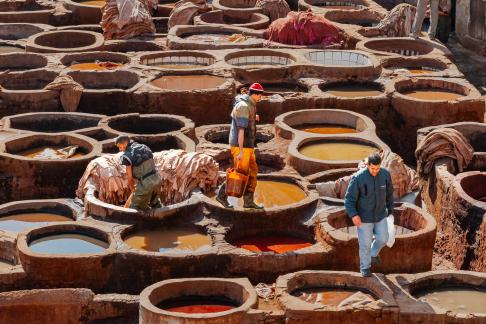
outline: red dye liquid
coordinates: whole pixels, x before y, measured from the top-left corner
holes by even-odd
[[[280,254],[301,249],[312,246],[312,243],[301,239],[289,236],[277,235],[273,235],[271,236],[264,236],[266,237],[258,236],[246,237],[235,241],[234,244],[235,246],[254,252],[272,252]]]
[[[166,300],[156,306],[159,308],[171,312],[175,312],[193,314],[215,313],[230,310],[239,306],[235,302],[223,296],[189,296]]]

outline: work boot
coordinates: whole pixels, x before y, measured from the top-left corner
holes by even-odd
[[[374,266],[379,266],[381,263],[381,258],[379,256],[373,257],[372,255],[371,260],[371,265]]]
[[[218,194],[216,198],[217,201],[226,208],[233,209],[233,207],[227,200],[226,188],[226,184],[224,183],[223,183],[218,192]]]
[[[243,197],[244,199],[244,203],[243,207],[245,208],[258,209],[262,209],[265,207],[256,204],[254,201],[254,192],[246,192]]]
[[[370,269],[364,269],[360,271],[363,278],[364,277],[371,277],[372,275],[372,273]]]

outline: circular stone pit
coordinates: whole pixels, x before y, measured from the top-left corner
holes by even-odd
[[[163,323],[175,321],[187,323],[203,323],[214,324],[221,323],[236,324],[241,323],[248,319],[246,313],[257,304],[257,295],[249,281],[245,279],[200,278],[168,279],[145,288],[140,295],[140,324],[147,324]],[[193,305],[192,312],[189,306]],[[217,307],[218,303],[222,307]]]
[[[246,69],[251,68],[259,68],[263,66],[273,66],[280,67],[292,65],[296,63],[296,58],[288,53],[278,51],[270,50],[239,50],[239,51],[226,55],[225,62],[231,65],[244,68]]]
[[[115,249],[114,241],[111,237],[102,227],[72,222],[46,226],[19,233],[17,244],[20,259],[25,271],[31,279],[40,284],[45,288],[56,287],[86,287],[91,289],[100,290],[106,285],[112,274],[113,260]]]
[[[103,116],[99,115],[69,112],[64,113],[62,112],[42,112],[38,113],[29,113],[10,116],[4,118],[3,121],[4,129],[8,130],[28,132],[51,133],[82,131],[96,127]]]
[[[66,74],[70,76],[77,82],[81,84],[84,88],[83,92],[89,91],[104,92],[107,90],[126,90],[128,91],[133,89],[141,82],[138,74],[134,72],[121,70],[117,70],[113,71],[71,71]]]
[[[166,52],[144,55],[140,57],[140,64],[156,68],[181,70],[190,69],[206,69],[216,62],[216,58],[214,55],[203,52],[191,51],[168,51]]]
[[[325,13],[325,18],[331,21],[336,22],[342,24],[351,25],[355,25],[363,27],[373,27],[380,23],[382,19],[378,13],[374,11],[365,11],[357,13],[352,13],[348,11],[342,10],[332,10]]]
[[[304,58],[313,65],[308,66],[308,72],[309,76],[314,76],[318,78],[322,78],[322,75],[326,75],[326,78],[355,79],[367,79],[380,74],[381,70],[377,61],[373,56],[361,51],[339,50],[312,50],[304,53]]]
[[[215,10],[220,10],[226,13],[232,14],[249,13],[260,13],[263,11],[262,8],[256,7],[256,0],[214,0],[212,5]]]
[[[433,52],[434,48],[433,44],[428,41],[420,39],[404,38],[380,38],[378,39],[372,39],[359,42],[356,46],[357,49],[380,55],[386,55],[417,56],[429,54]]]
[[[49,53],[70,52],[79,52],[94,51],[100,48],[104,44],[104,39],[102,35],[96,32],[77,30],[59,30],[57,31],[52,31],[44,32],[33,35],[27,40],[26,51],[29,52]]]
[[[2,1],[0,4],[0,23],[34,23],[49,24],[51,18],[54,13],[55,9],[53,4],[41,4],[37,2],[15,1]]]
[[[194,22],[195,25],[205,25],[218,24],[229,25],[254,29],[266,29],[269,25],[270,21],[269,17],[263,14],[259,13],[235,12],[230,12],[219,10],[214,10],[195,17]]]
[[[448,65],[444,62],[440,60],[431,58],[419,58],[391,57],[384,60],[383,69],[397,75],[421,76],[428,75],[436,75],[446,73],[444,70],[448,70]]]
[[[457,175],[454,182],[458,193],[462,198],[479,207],[486,209],[486,172],[474,171],[464,172]]]
[[[64,7],[72,12],[72,20],[77,24],[100,24],[102,16],[102,12],[101,7],[107,2],[104,0],[97,0],[99,1],[91,0],[64,0]]]
[[[22,23],[14,23],[8,24],[7,23],[0,24],[0,40],[13,40],[24,39],[30,37],[31,35],[45,31],[49,26],[45,25],[41,25]]]
[[[195,151],[195,144],[193,140],[186,136],[182,134],[163,134],[155,136],[135,135],[130,138],[135,141],[146,145],[154,152],[158,152],[166,150],[175,149],[180,149],[189,152]],[[119,152],[119,151],[115,144],[114,139],[109,139],[102,142],[102,152],[105,154],[115,154]]]
[[[129,63],[130,63],[130,58],[126,55],[118,53],[110,52],[87,52],[83,53],[75,54],[70,54],[66,55],[61,58],[61,63],[67,67],[72,70],[112,70],[120,68]]]
[[[303,0],[303,7],[316,7],[320,9],[329,10],[340,10],[338,11],[347,10],[345,11],[352,10],[360,10],[368,8],[368,4],[361,0],[340,0],[336,1],[310,0]]]
[[[435,220],[432,216],[422,209],[410,203],[396,203],[393,211],[395,222],[396,234],[395,243],[392,249],[384,247],[380,253],[383,263],[375,268],[374,272],[389,273],[403,272],[405,273],[427,271],[431,269],[432,265],[432,256],[436,234],[436,229],[437,225]],[[355,227],[343,208],[338,208],[329,212],[325,211],[319,215],[320,220],[319,229],[322,239],[334,247],[337,253],[344,251],[356,251],[344,258],[336,258],[335,268],[351,270],[355,269],[359,269],[358,242],[358,236]],[[418,257],[409,258],[412,254]]]
[[[42,55],[30,53],[12,53],[0,55],[0,71],[9,71],[9,73],[20,71],[36,69],[43,68],[47,66],[48,62],[47,58]]]
[[[353,99],[365,97],[378,97],[384,95],[385,88],[382,83],[374,82],[327,82],[319,85],[319,89],[326,95],[341,98]]]

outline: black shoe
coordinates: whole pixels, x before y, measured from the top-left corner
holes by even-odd
[[[372,275],[372,273],[370,269],[365,269],[360,271],[362,276],[365,277],[371,277]]]
[[[381,258],[379,256],[373,257],[372,255],[371,260],[371,265],[373,266],[377,266],[381,265]]]
[[[252,192],[246,192],[244,195],[244,208],[258,209],[262,209],[265,207],[256,204],[254,201],[254,193]]]
[[[227,200],[226,190],[226,186],[224,183],[220,188],[217,195],[216,200],[224,207],[229,209],[233,209],[233,207]]]

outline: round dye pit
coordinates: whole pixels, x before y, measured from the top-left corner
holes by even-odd
[[[307,157],[320,160],[337,161],[353,161],[362,160],[371,154],[380,150],[376,147],[363,143],[344,141],[335,141],[331,142],[325,141],[317,141],[302,145],[299,149],[299,152],[303,155]]]
[[[11,129],[23,130],[27,131],[47,133],[68,132],[89,128],[96,127],[101,118],[101,116],[77,113],[30,113],[26,114],[21,114],[7,117],[8,122]]]
[[[369,293],[361,290],[355,289],[342,289],[334,287],[319,287],[317,288],[310,288],[300,289],[293,292],[292,295],[308,303],[320,306],[321,305],[337,307],[340,307],[344,304],[349,300],[372,301],[376,299]]]
[[[44,89],[45,86],[51,82],[57,77],[57,73],[52,71],[46,71],[38,70],[36,71],[29,71],[24,73],[18,74],[9,75],[9,77],[4,79],[0,81],[0,85],[4,88],[8,90],[18,91],[31,90],[39,90]]]
[[[271,96],[275,94],[285,95],[286,94],[293,94],[298,93],[307,92],[307,88],[296,83],[288,83],[282,82],[284,83],[265,83],[261,84],[265,90],[263,96]],[[245,86],[247,89],[250,85],[251,84],[246,84]]]
[[[32,35],[41,32],[45,30],[44,27],[37,25],[26,23],[5,23],[0,25],[0,40],[15,40],[27,38]]]
[[[173,117],[157,115],[148,115],[128,114],[130,115],[110,117],[107,121],[108,127],[118,132],[134,134],[159,134],[177,131],[181,130],[185,125],[183,121]]]
[[[168,76],[163,76],[152,81],[151,85],[161,89],[177,91],[187,91],[207,89],[216,88],[222,85],[225,81],[227,80],[223,77],[208,75],[172,75]]]
[[[96,70],[98,71],[113,70],[117,69],[123,66],[123,64],[106,61],[94,61],[96,62],[75,63],[68,67],[72,70]]]
[[[280,234],[269,234],[267,235],[259,235],[249,236],[237,239],[232,242],[231,241],[232,245],[257,253],[266,252],[273,252],[279,254],[295,251],[312,246],[314,243],[300,238],[294,237],[290,235]]]
[[[480,174],[475,174],[463,177],[460,181],[460,184],[463,190],[467,195],[476,200],[481,202],[486,203],[486,173],[478,173]]]
[[[296,59],[290,55],[282,52],[272,51],[263,51],[253,50],[251,51],[240,51],[236,53],[231,53],[226,56],[225,61],[229,64],[235,66],[241,66],[247,68],[258,68],[265,65],[278,66],[284,66],[289,65],[295,63]]]
[[[186,52],[182,51],[180,52],[175,52],[158,54],[146,55],[141,57],[140,63],[144,65],[167,69],[190,69],[203,68],[210,65],[214,64],[216,60],[214,56],[205,53],[191,52]]]
[[[358,83],[343,83],[341,84],[336,84],[324,85],[320,87],[324,93],[339,97],[351,98],[368,97],[374,97],[383,94],[382,88],[383,88],[380,84],[374,83],[365,84],[367,83],[360,84]]]
[[[79,158],[87,154],[81,148],[70,146],[69,147],[63,146],[38,146],[40,147],[35,147],[25,150],[17,152],[16,155],[18,155],[33,159],[46,159],[50,160],[69,159]]]
[[[201,314],[222,312],[230,310],[240,306],[238,303],[224,296],[197,296],[187,296],[169,299],[157,304],[157,307],[168,312],[174,312],[190,314]]]
[[[2,55],[0,62],[0,71],[9,70],[10,72],[19,71],[29,70],[33,69],[42,68],[46,66],[48,62],[46,57],[37,54],[27,53],[15,53],[11,54],[6,54]]]
[[[407,72],[411,74],[417,75],[426,74],[434,72],[438,72],[442,70],[429,67],[421,66],[417,66],[415,67],[390,67],[391,70],[398,73],[402,72]]]
[[[13,265],[15,264],[9,262],[9,261],[1,259],[0,260],[0,271],[8,269],[16,265]]]
[[[0,230],[12,232],[20,232],[29,229],[41,227],[48,225],[53,222],[60,222],[73,221],[70,217],[65,216],[51,213],[31,212],[33,213],[26,213],[3,216],[0,216]]]
[[[221,144],[228,145],[228,141],[230,128],[229,125],[217,125],[217,126],[209,128],[204,135],[205,140],[215,144]],[[256,140],[255,142],[257,145],[261,143],[266,143],[270,141],[274,137],[273,134],[259,130],[257,126]]]
[[[100,253],[107,249],[109,245],[107,242],[101,240],[87,235],[75,233],[60,233],[58,234],[51,234],[34,240],[28,243],[30,249],[35,253],[50,254],[91,254]]]
[[[222,24],[238,26],[257,29],[261,29],[266,28],[269,24],[269,18],[263,14],[257,13],[253,13],[241,14],[241,11],[237,14],[228,14],[227,12],[219,10],[214,10],[195,17],[194,21],[195,25]]]
[[[71,71],[67,73],[70,76],[77,82],[81,84],[85,89],[91,89],[95,90],[106,89],[114,89],[127,90],[132,88],[137,85],[141,78],[136,73],[128,71],[120,70],[116,70],[114,71]]]
[[[434,289],[421,291],[415,294],[415,297],[431,306],[436,312],[451,311],[455,313],[486,313],[486,291],[472,288],[470,287],[443,287]]]
[[[405,95],[416,99],[423,100],[441,101],[446,100],[456,100],[464,96],[462,94],[445,89],[433,88],[429,89],[416,89],[404,92],[402,93]]]
[[[232,43],[231,38],[232,34],[228,33],[196,33],[194,34],[188,34],[183,36],[182,38],[188,41],[198,42],[209,43]]]
[[[349,51],[338,51],[329,50],[325,51],[313,51],[305,54],[304,57],[311,62],[315,64],[330,66],[359,67],[362,66],[368,66],[372,65],[371,59],[366,55],[360,53]]]
[[[89,52],[85,53],[68,54],[61,58],[61,62],[71,70],[77,70],[82,71],[89,70],[100,71],[115,70],[120,68],[129,63],[130,61],[129,57],[123,54],[110,52]]]
[[[344,11],[338,11],[334,10],[326,13],[325,18],[337,23],[346,24],[356,25],[364,27],[373,27],[379,24],[381,20],[378,14],[371,11],[367,13],[361,13],[358,15],[352,15],[348,12]]]
[[[306,193],[297,185],[289,182],[258,179],[254,197],[256,203],[262,205],[266,208],[278,207],[297,203],[306,198]],[[243,198],[238,199],[233,197],[228,197],[231,204],[237,207],[243,207]]]
[[[0,54],[15,53],[20,52],[24,52],[24,49],[21,47],[16,46],[12,45],[0,44]]]
[[[173,229],[171,230],[162,229],[158,230],[141,230],[127,236],[124,240],[126,244],[133,248],[151,252],[172,253],[177,253],[200,252],[207,251],[212,246],[212,241],[210,237],[196,230],[180,229]]]
[[[101,8],[102,7],[106,4],[106,1],[102,0],[83,0],[79,1],[76,1],[80,4],[83,5],[99,7]]]
[[[358,131],[357,129],[350,127],[334,124],[336,125],[330,124],[304,124],[298,126],[297,129],[303,131],[311,133],[320,134],[342,134],[357,133]]]
[[[56,31],[52,31],[35,34],[29,37],[26,50],[30,52],[79,52],[96,50],[102,46],[104,42],[103,36],[100,34],[95,32],[78,30],[60,30]]]
[[[351,2],[338,2],[340,1],[334,2],[322,1],[318,1],[314,3],[311,5],[318,7],[331,10],[350,10],[365,9],[366,7],[365,5]]]
[[[425,55],[433,51],[434,48],[431,44],[424,40],[419,39],[417,40],[406,38],[382,38],[378,39],[373,39],[359,42],[356,47],[356,48],[378,53],[379,54],[396,54],[404,56],[412,56]]]

